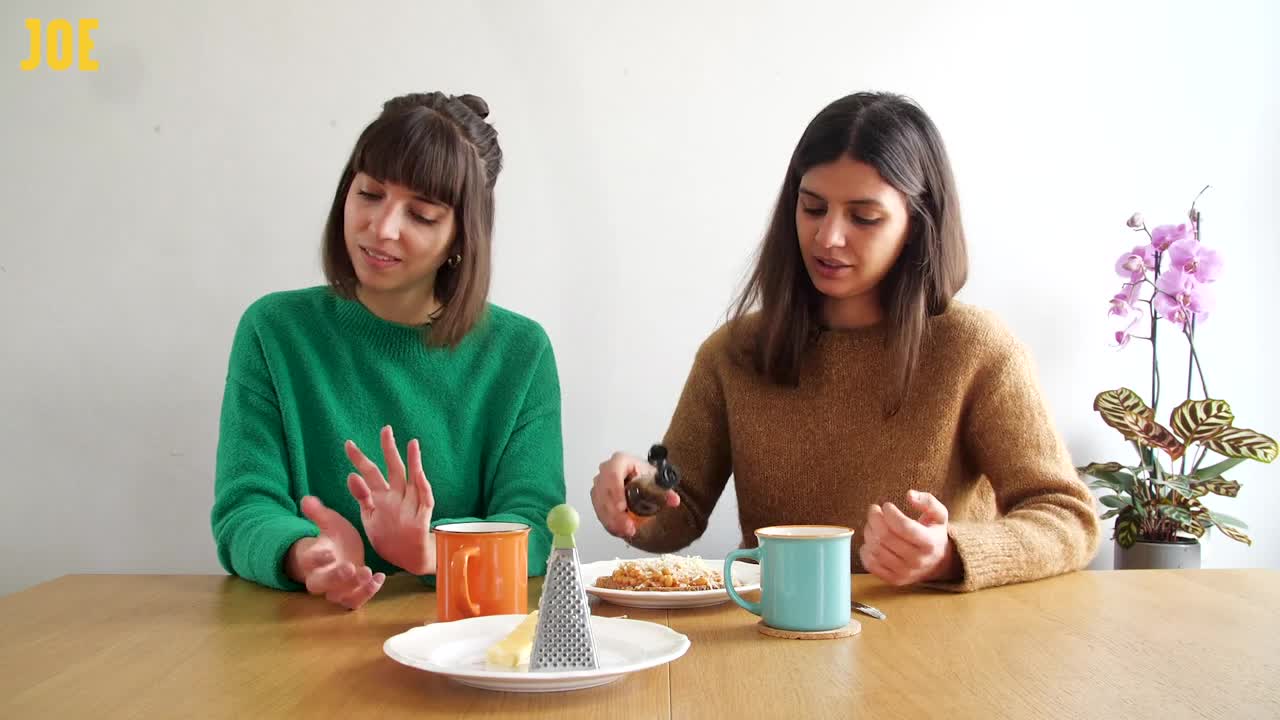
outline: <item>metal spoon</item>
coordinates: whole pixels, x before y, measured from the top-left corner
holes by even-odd
[[[885,614],[880,610],[874,607],[855,601],[851,600],[851,606],[853,610],[880,620],[886,620]]]

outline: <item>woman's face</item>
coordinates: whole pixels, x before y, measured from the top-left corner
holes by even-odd
[[[344,209],[344,234],[346,247],[360,284],[364,289],[387,292],[415,289],[425,285],[433,288],[437,272],[446,261],[455,236],[455,213],[451,207],[433,202],[400,185],[382,182],[364,173],[357,173],[347,194]]]
[[[799,245],[808,274],[815,287],[827,298],[829,304],[873,298],[879,285],[895,263],[906,242],[910,216],[906,197],[882,178],[874,167],[843,155],[839,160],[811,168],[801,178],[795,217]]]

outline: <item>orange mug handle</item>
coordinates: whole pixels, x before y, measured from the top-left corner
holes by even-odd
[[[458,602],[461,613],[469,617],[474,617],[480,615],[480,607],[472,601],[467,580],[467,572],[470,558],[479,552],[479,546],[467,546],[454,552],[450,561],[449,570],[452,588],[458,593],[454,596]]]

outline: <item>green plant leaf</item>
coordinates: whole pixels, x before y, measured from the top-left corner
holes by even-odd
[[[1245,458],[1267,463],[1272,462],[1280,451],[1280,447],[1274,439],[1252,430],[1241,428],[1228,427],[1204,442],[1205,446],[1221,455],[1232,458]]]
[[[1076,468],[1085,476],[1095,478],[1095,482],[1090,483],[1090,487],[1098,488],[1103,487],[1118,492],[1127,492],[1131,490],[1134,480],[1132,475],[1124,471],[1124,467],[1115,462],[1106,464],[1093,464],[1084,468]],[[1118,470],[1105,469],[1115,465]],[[1086,472],[1089,468],[1093,469]]]
[[[1114,536],[1116,541],[1121,547],[1128,548],[1132,546],[1137,538],[1139,530],[1139,519],[1137,513],[1131,508],[1123,510],[1117,518],[1115,523]]]
[[[1208,480],[1218,478],[1225,472],[1244,462],[1246,458],[1233,457],[1205,468],[1203,468],[1195,472],[1195,477],[1201,480]]]
[[[1186,508],[1174,505],[1159,505],[1158,510],[1160,514],[1178,523],[1180,527],[1192,526],[1194,524],[1191,512]]]
[[[1247,530],[1248,526],[1244,521],[1224,513],[1208,511],[1208,515],[1211,521],[1220,528],[1227,526],[1231,526],[1243,530]]]
[[[1087,485],[1092,489],[1101,490],[1108,490],[1117,493],[1122,493],[1124,490],[1120,483],[1114,482],[1107,480],[1094,480]]]
[[[1107,495],[1100,498],[1100,502],[1108,507],[1120,509],[1121,508],[1132,507],[1132,503],[1127,499],[1117,495]]]
[[[1156,479],[1156,483],[1173,488],[1186,495],[1192,495],[1192,489],[1189,481],[1186,476],[1176,475],[1166,475]]]
[[[1105,391],[1097,395],[1093,406],[1100,414],[1108,425],[1119,431],[1127,439],[1165,450],[1174,461],[1181,457],[1186,448],[1172,432],[1153,420],[1154,414],[1133,391],[1123,388],[1119,390]],[[1134,410],[1135,402],[1138,407]]]
[[[1241,487],[1240,483],[1220,477],[1210,480],[1192,482],[1192,494],[1196,497],[1200,497],[1210,492],[1219,495],[1227,497],[1236,497]]]
[[[1193,442],[1206,440],[1232,425],[1234,416],[1227,402],[1222,400],[1205,399],[1207,400],[1188,400],[1177,406],[1171,414],[1170,421],[1173,431],[1188,445]]]
[[[1122,511],[1118,508],[1114,508],[1110,509],[1100,517],[1100,520],[1106,520],[1116,516]]]

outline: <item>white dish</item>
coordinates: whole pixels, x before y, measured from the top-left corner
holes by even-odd
[[[459,683],[477,688],[513,692],[553,692],[589,688],[613,682],[630,673],[658,666],[682,657],[691,644],[687,637],[663,625],[635,620],[591,616],[592,629],[597,648],[598,669],[556,672],[529,672],[527,665],[509,669],[489,665],[486,660],[487,649],[508,635],[527,616],[521,615],[500,615],[479,617],[415,627],[386,640],[382,649],[390,658],[407,666],[446,676]]]
[[[725,589],[689,591],[641,591],[606,589],[593,585],[598,578],[612,574],[620,561],[612,560],[582,564],[581,568],[583,581],[587,592],[616,605],[640,608],[665,608],[669,609],[703,607],[721,604],[731,600]],[[733,565],[733,576],[738,593],[760,589],[760,570],[758,565],[736,561]],[[724,560],[703,560],[704,564],[723,573]]]

